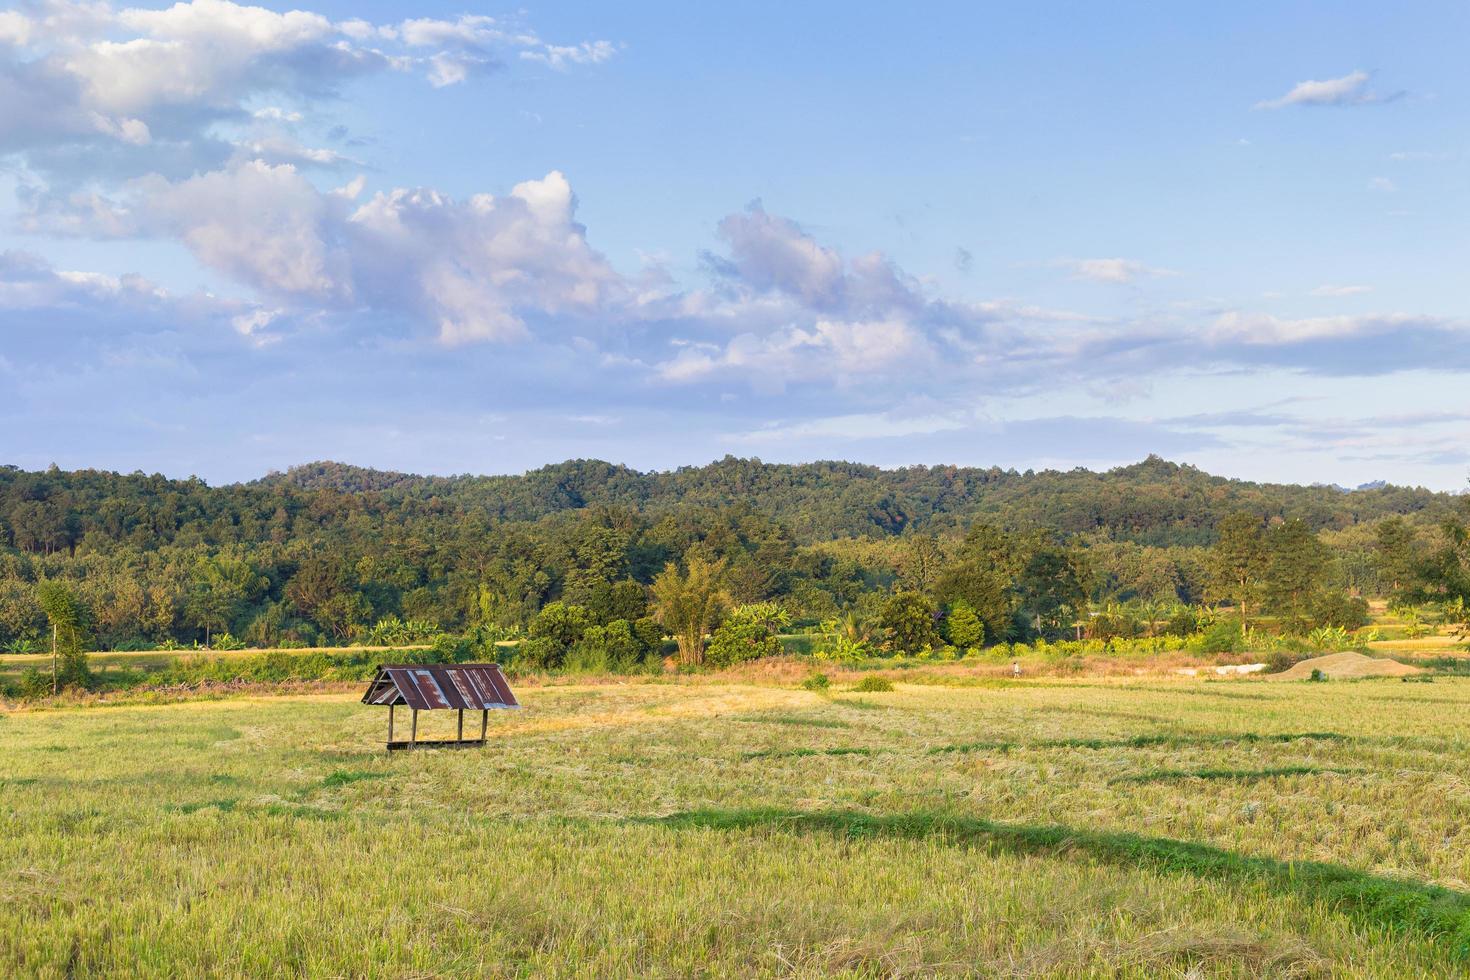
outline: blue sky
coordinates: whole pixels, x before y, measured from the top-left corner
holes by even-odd
[[[235,481],[319,457],[421,472],[514,472],[569,457],[600,457],[646,469],[701,463],[728,453],[768,459],[1098,468],[1160,454],[1234,477],[1353,484],[1375,479],[1459,489],[1470,472],[1470,290],[1470,76],[1462,65],[1470,12],[1463,4],[1003,4],[566,4],[521,8],[323,2],[299,9],[200,0],[164,7],[28,2],[0,9],[0,462],[104,467]]]

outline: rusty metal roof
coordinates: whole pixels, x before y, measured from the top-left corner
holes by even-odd
[[[405,705],[415,710],[468,709],[478,710],[520,707],[497,663],[480,664],[382,665],[362,698],[362,703],[374,705]]]

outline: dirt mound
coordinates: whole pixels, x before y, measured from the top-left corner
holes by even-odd
[[[1342,652],[1299,662],[1286,671],[1268,678],[1274,680],[1308,680],[1315,669],[1330,679],[1338,679],[1383,676],[1400,676],[1422,673],[1421,669],[1392,660],[1372,658],[1357,652]]]

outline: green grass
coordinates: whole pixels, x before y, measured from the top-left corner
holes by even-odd
[[[1214,780],[1221,779],[1247,782],[1306,775],[1354,773],[1360,770],[1299,765],[1295,766],[1279,766],[1260,769],[1237,769],[1205,768],[1188,770],[1164,769],[1143,773],[1122,776],[1115,779],[1114,783],[1142,783],[1193,779]]]
[[[1116,738],[1087,738],[1077,737],[1046,740],[1030,743],[1011,741],[978,741],[936,746],[929,749],[932,754],[959,752],[998,751],[1007,752],[1022,749],[1077,749],[1100,750],[1109,749],[1202,746],[1217,745],[1292,742],[1302,740],[1345,740],[1348,736],[1332,732],[1312,732],[1263,734],[1250,732],[1230,733],[1147,734]]]
[[[1446,976],[1470,972],[1470,845],[1461,790],[1470,780],[1470,743],[1462,721],[1470,680],[1443,675],[1436,684],[1240,685],[1252,698],[1199,697],[1200,682],[1083,682],[997,688],[901,685],[873,711],[799,688],[694,682],[522,688],[523,712],[496,714],[485,751],[384,753],[385,714],[338,693],[27,711],[0,716],[0,976],[911,976]],[[422,738],[452,733],[452,714],[420,715]]]

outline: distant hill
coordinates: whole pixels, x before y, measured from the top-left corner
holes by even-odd
[[[1266,517],[1303,518],[1316,529],[1342,528],[1394,514],[1417,515],[1446,505],[1449,495],[1377,482],[1352,491],[1338,487],[1256,483],[1212,476],[1198,469],[1152,456],[1141,462],[1100,473],[1083,469],[1038,472],[951,466],[918,466],[893,469],[836,461],[781,465],[730,456],[704,466],[646,473],[596,460],[571,460],[515,476],[416,477],[326,462],[312,463],[258,482],[265,487],[285,481],[301,489],[327,489],[356,493],[378,490],[388,499],[442,499],[502,521],[531,521],[558,511],[593,506],[623,507],[654,516],[685,506],[719,507],[744,506],[789,526],[800,541],[852,536],[897,534],[910,527],[938,532],[958,530],[980,517],[1009,526],[1049,526],[1066,533],[1102,533],[1147,544],[1206,544],[1216,522],[1224,513],[1245,508]]]
[[[286,473],[274,472],[253,483],[264,486],[288,485],[301,490],[319,490],[324,489],[347,493],[357,493],[383,490],[426,479],[412,474],[367,468],[329,461],[319,461],[291,467]]]
[[[320,460],[248,483],[210,487],[199,481],[87,470],[32,472],[0,467],[0,544],[30,551],[73,548],[90,534],[95,542],[126,541],[140,548],[180,538],[191,541],[248,543],[289,533],[304,518],[319,532],[349,521],[385,528],[473,521],[489,526],[540,519],[589,507],[623,508],[653,521],[692,508],[736,508],[777,521],[801,544],[844,537],[896,535],[910,529],[955,534],[979,518],[1010,527],[1046,526],[1067,534],[1099,535],[1156,546],[1209,544],[1216,521],[1231,511],[1247,510],[1269,518],[1302,518],[1315,529],[1341,529],[1393,515],[1432,517],[1448,507],[1453,495],[1377,483],[1357,490],[1230,480],[1153,456],[1141,462],[1098,473],[1084,469],[1038,472],[951,466],[919,466],[891,469],[839,461],[780,464],[730,457],[702,466],[647,473],[597,460],[570,460],[513,476],[425,477]]]

